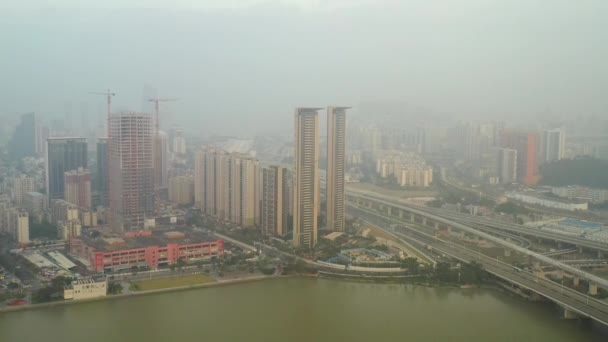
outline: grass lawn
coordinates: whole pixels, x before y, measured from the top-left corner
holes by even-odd
[[[196,274],[194,275],[177,276],[173,277],[137,281],[135,282],[139,287],[138,291],[145,291],[163,289],[168,288],[185,286],[216,282],[213,279],[206,275],[200,274]]]

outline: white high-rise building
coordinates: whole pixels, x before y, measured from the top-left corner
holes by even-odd
[[[24,203],[24,197],[26,193],[35,191],[35,180],[31,177],[27,177],[26,175],[22,175],[19,177],[15,178],[14,182],[13,191],[14,201],[17,206],[22,206]]]
[[[257,160],[246,155],[235,153],[230,154],[214,148],[206,148],[196,153],[195,174],[195,205],[209,215],[214,216],[223,221],[229,221],[244,227],[256,226],[259,221],[259,165]]]
[[[154,147],[154,161],[155,172],[154,170],[155,187],[159,189],[164,189],[168,187],[168,137],[166,133],[159,130],[156,143]]]
[[[29,237],[29,215],[24,209],[20,209],[12,208],[6,212],[7,217],[5,218],[6,230],[18,243],[22,244],[26,244],[30,242]]]
[[[344,231],[345,227],[345,152],[346,130],[346,110],[351,107],[328,107],[327,112],[327,162],[326,185],[327,217],[326,215],[327,228],[331,230]]]
[[[517,181],[517,150],[513,149],[505,148],[498,149],[499,169],[499,178],[501,183],[512,183]]]
[[[541,156],[540,161],[544,163],[562,159],[564,155],[565,147],[565,136],[564,132],[560,129],[554,129],[552,130],[546,130],[542,132],[541,141]]]
[[[295,125],[295,148],[294,197],[294,219],[293,244],[297,247],[305,247],[312,248],[317,244],[318,225],[319,195],[319,172],[318,168],[319,156],[319,121],[317,111],[322,108],[296,108],[294,117]]]
[[[271,166],[262,170],[262,194],[261,217],[261,225],[262,233],[267,236],[280,236],[287,233],[289,210],[289,187],[287,173],[285,168],[278,166]]]
[[[81,168],[69,171],[64,173],[64,200],[75,205],[79,208],[90,210],[92,208],[91,185],[91,175],[89,170]]]
[[[186,154],[186,142],[181,129],[176,129],[172,144],[173,148],[173,151],[175,154],[182,155]]]
[[[109,185],[110,223],[112,228],[117,231],[140,230],[144,228],[144,222],[146,218],[153,217],[155,200],[154,153],[154,131],[152,117],[147,113],[124,112],[114,114],[110,117],[109,158]]]

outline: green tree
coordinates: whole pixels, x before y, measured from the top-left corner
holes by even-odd
[[[140,289],[140,285],[135,282],[131,282],[129,285],[129,290],[132,291],[139,291]]]
[[[541,184],[555,186],[578,185],[596,188],[608,188],[608,161],[586,157],[574,159],[564,159],[544,164],[540,169],[541,179]]]
[[[384,244],[379,244],[381,245],[375,245],[371,246],[371,248],[377,250],[381,251],[386,252],[390,249],[389,248],[388,246]]]
[[[529,210],[525,208],[524,207],[510,201],[507,201],[496,206],[495,211],[497,212],[501,212],[506,214],[515,215],[521,214],[524,215],[529,213]]]
[[[438,262],[435,267],[435,274],[438,281],[445,283],[455,282],[456,278],[456,274],[452,270],[450,264],[442,262]]]
[[[417,259],[412,257],[407,257],[409,258],[402,259],[401,262],[401,268],[407,269],[409,274],[418,274],[420,266],[418,261]]]
[[[180,272],[182,269],[186,264],[184,260],[182,259],[184,258],[179,258],[176,263],[177,267],[177,268]]]
[[[117,282],[110,282],[108,285],[108,293],[111,294],[118,294],[122,293],[123,289],[123,287],[121,283]]]

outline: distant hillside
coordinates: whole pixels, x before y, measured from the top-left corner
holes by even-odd
[[[543,165],[540,170],[541,176],[541,185],[557,186],[576,185],[586,186],[596,188],[603,188],[608,189],[608,161],[589,158],[582,158],[571,160],[560,160]]]

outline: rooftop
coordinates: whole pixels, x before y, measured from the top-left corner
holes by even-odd
[[[99,279],[91,278],[83,278],[81,279],[80,279],[72,281],[72,285],[95,284],[94,283],[102,282],[104,282],[107,280],[104,278],[97,278]]]
[[[94,247],[97,252],[104,252],[144,248],[155,246],[165,246],[169,244],[190,244],[206,242],[213,242],[219,240],[218,238],[198,230],[188,228],[182,229],[171,228],[167,229],[158,229],[150,231],[149,236],[139,236],[127,237],[123,235],[115,234],[102,234],[101,236],[93,237],[90,232],[82,235],[81,239],[87,246]]]

